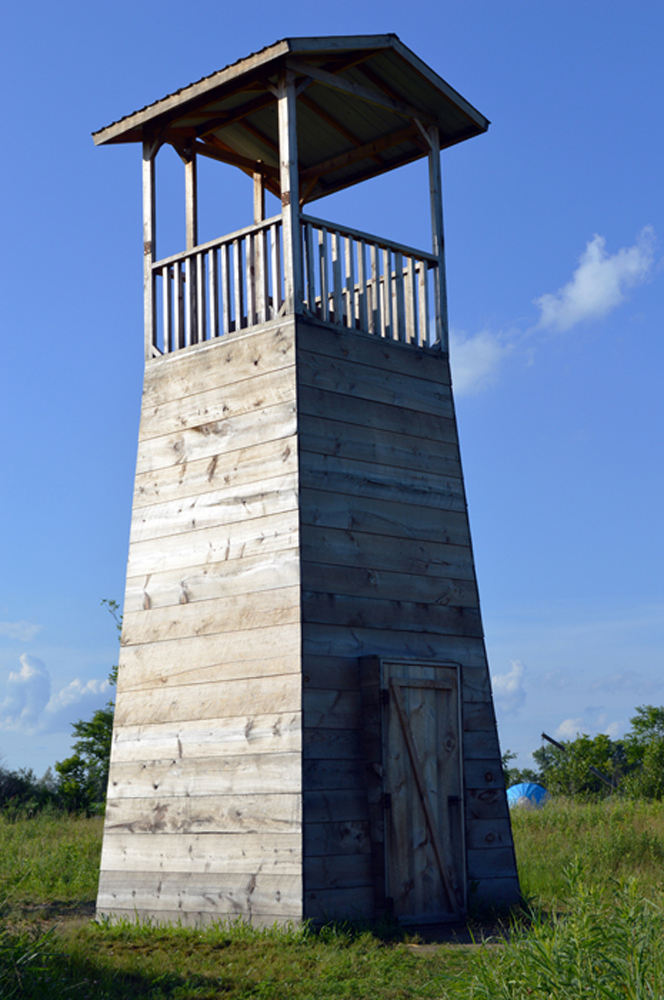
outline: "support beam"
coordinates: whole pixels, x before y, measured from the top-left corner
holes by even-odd
[[[265,185],[264,176],[260,169],[263,164],[259,160],[253,173],[254,213],[254,224],[257,225],[265,220]]]
[[[197,192],[197,161],[194,143],[190,142],[184,147],[183,158],[185,166],[185,191],[186,213],[186,250],[192,250],[198,243],[198,215]]]
[[[449,353],[449,331],[448,324],[443,221],[442,200],[442,182],[440,162],[440,148],[439,131],[437,127],[431,127],[427,130],[430,144],[429,164],[430,199],[432,232],[432,251],[438,262],[434,284],[435,312],[435,332],[441,351]]]
[[[294,73],[286,68],[280,75],[278,105],[280,168],[284,269],[284,310],[286,314],[301,313],[303,309],[303,266],[300,221],[296,119],[296,101]]]
[[[151,360],[154,355],[154,339],[156,327],[156,308],[152,267],[156,254],[156,214],[155,191],[155,159],[158,146],[148,138],[143,142],[143,164],[142,168],[143,186],[143,239],[144,261],[144,330],[145,360]]]

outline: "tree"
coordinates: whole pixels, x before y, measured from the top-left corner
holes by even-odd
[[[631,729],[626,735],[624,740],[627,759],[630,769],[624,781],[625,790],[630,796],[661,800],[664,796],[664,706],[645,705],[637,707],[636,714],[630,721]]]
[[[611,789],[593,770],[599,771],[611,780],[615,788],[628,765],[624,745],[611,739],[605,734],[599,734],[592,738],[584,734],[571,741],[562,741],[561,746],[546,745],[533,752],[533,757],[539,768],[541,783],[553,794],[606,796],[611,793]]]
[[[108,783],[114,712],[114,702],[111,698],[104,708],[95,711],[90,720],[80,720],[72,724],[75,737],[72,746],[74,753],[62,762],[56,762],[55,769],[59,777],[59,793],[64,805],[71,810],[85,810],[87,814],[101,813],[104,809]],[[106,606],[114,619],[119,634],[122,626],[122,619],[117,602],[105,598],[101,603]],[[113,687],[117,681],[117,664],[111,668],[108,680]]]

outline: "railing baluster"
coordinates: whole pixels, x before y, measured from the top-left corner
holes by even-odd
[[[256,303],[256,322],[260,324],[266,321],[265,268],[264,236],[264,232],[260,231],[255,236],[254,241],[255,263]]]
[[[405,271],[405,296],[406,318],[406,334],[405,339],[407,343],[417,344],[417,330],[416,325],[417,310],[415,276],[415,262],[414,257],[408,256]]]
[[[335,230],[332,235],[332,253],[333,275],[333,299],[334,321],[337,324],[343,324],[341,260],[341,240],[339,232]]]
[[[183,269],[182,262],[178,262],[175,266],[175,285],[174,289],[175,323],[175,344],[177,349],[183,348],[185,344],[184,319],[184,300]]]
[[[319,235],[319,256],[320,278],[321,319],[327,323],[330,319],[328,280],[327,241],[327,229],[321,228]]]
[[[392,284],[391,252],[388,248],[384,248],[382,253],[383,263],[383,299],[384,313],[383,336],[388,339],[391,339],[393,335],[393,304],[392,297],[393,293]]]
[[[382,333],[381,326],[380,291],[380,279],[379,256],[377,244],[371,243],[371,295],[372,299],[370,317],[370,332],[380,337]]]
[[[308,222],[304,228],[305,242],[304,253],[306,272],[307,305],[310,313],[316,315],[315,274],[314,256],[313,245],[313,227]]]
[[[365,331],[369,330],[367,318],[367,286],[366,263],[366,244],[364,240],[360,240],[357,244],[358,254],[358,312],[359,326],[361,330]]]
[[[222,306],[222,331],[224,335],[230,333],[231,329],[231,287],[230,256],[231,245],[227,243],[220,246],[221,260],[221,284]]]
[[[396,301],[394,338],[403,342],[407,341],[406,332],[405,307],[404,288],[404,271],[403,256],[400,251],[394,254],[395,260],[395,295]]]
[[[419,334],[418,342],[420,346],[428,346],[429,340],[428,297],[428,266],[426,261],[420,261],[417,266],[418,284]]]
[[[278,317],[282,302],[281,260],[280,237],[280,231],[279,224],[275,223],[270,227],[271,235],[272,267],[272,320]]]
[[[234,302],[235,324],[234,328],[236,332],[241,329],[243,325],[244,304],[243,299],[242,270],[242,242],[239,238],[233,241],[233,267],[234,289]]]
[[[203,252],[196,254],[196,305],[197,327],[197,342],[200,343],[204,342],[206,338],[206,296],[205,273],[205,254]]]
[[[169,353],[175,346],[172,341],[172,290],[171,286],[172,268],[167,265],[161,269],[162,281],[162,302],[163,344],[163,354]]]
[[[256,321],[256,254],[255,237],[251,232],[245,239],[246,290],[246,309],[247,327],[253,326]]]
[[[346,325],[350,328],[355,328],[356,322],[355,291],[354,244],[352,237],[348,236],[345,239],[346,289]]]
[[[216,339],[219,335],[219,291],[218,272],[219,268],[218,259],[219,253],[217,248],[213,248],[208,254],[209,305],[210,311],[210,328],[209,333],[210,339]]]

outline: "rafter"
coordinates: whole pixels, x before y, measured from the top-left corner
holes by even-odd
[[[329,159],[304,170],[300,174],[301,180],[307,181],[314,177],[318,178],[326,174],[370,157],[375,154],[401,144],[406,141],[419,138],[418,127],[414,124],[405,128],[359,146],[345,153]]]

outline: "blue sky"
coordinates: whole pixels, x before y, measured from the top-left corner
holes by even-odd
[[[0,297],[2,324],[0,407],[3,488],[0,494],[0,754],[5,767],[31,766],[39,773],[70,752],[70,725],[107,701],[106,677],[117,656],[115,628],[100,599],[122,599],[142,380],[142,276],[139,150],[134,146],[95,149],[90,132],[283,36],[394,32],[493,122],[489,132],[443,155],[449,301],[457,407],[482,605],[502,743],[526,762],[542,733],[623,732],[636,705],[664,703],[664,575],[662,571],[664,230],[662,105],[664,9],[660,2],[479,0],[306,3],[113,0],[106,4],[25,0],[1,14]],[[315,213],[427,249],[430,240],[425,166],[417,164],[317,204]],[[242,173],[202,166],[202,240],[250,222],[252,188]],[[181,169],[174,158],[160,162],[160,255],[183,249]]]

